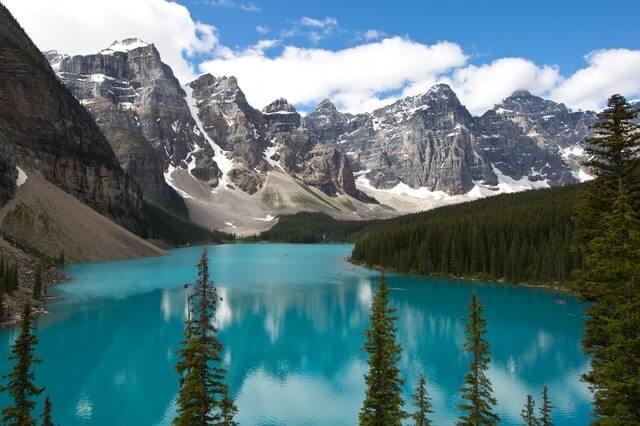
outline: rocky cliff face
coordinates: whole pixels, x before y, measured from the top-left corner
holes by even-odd
[[[158,52],[154,46],[137,39],[126,39],[114,43],[108,48],[95,55],[69,57],[55,52],[46,52],[47,57],[60,78],[93,116],[116,153],[120,164],[139,185],[145,193],[176,211],[186,214],[183,201],[165,181],[164,174],[171,165],[177,166],[184,161],[192,161],[189,154],[199,152],[212,156],[212,152],[198,131],[185,99],[185,93],[169,67],[162,62]],[[200,162],[199,167],[203,176],[206,165]]]
[[[138,187],[122,170],[109,144],[92,118],[55,75],[44,56],[38,50],[4,6],[0,6],[0,140],[11,145],[18,163],[25,167],[39,171],[46,179],[100,212],[108,215],[131,229],[137,230],[141,229],[139,212],[142,205],[141,193]]]
[[[481,148],[487,159],[502,172],[517,179],[524,177],[534,180],[547,180],[552,186],[573,183],[583,178],[585,172],[580,169],[584,153],[581,142],[591,134],[590,127],[596,120],[595,112],[572,112],[563,105],[534,96],[525,91],[518,91],[478,119],[476,129],[480,136]]]
[[[0,137],[0,207],[4,206],[6,202],[14,196],[17,184],[18,173],[15,162],[15,154],[12,147],[8,142],[3,140]]]
[[[448,86],[439,85],[422,95],[403,99],[393,104],[370,113],[356,116],[341,114],[327,101],[323,101],[316,110],[305,119],[305,126],[317,141],[334,146],[347,154],[355,169],[363,171],[363,176],[375,187],[384,189],[391,188],[402,182],[412,187],[426,187],[431,190],[453,193],[462,193],[472,189],[475,180],[494,184],[496,180],[488,162],[478,153],[478,141],[472,130],[474,122],[473,118]],[[331,125],[333,119],[337,122],[336,126]]]
[[[319,189],[328,195],[345,194],[365,202],[373,201],[360,190],[384,191],[398,195],[413,190],[438,202],[444,197],[463,195],[471,197],[485,196],[500,192],[567,184],[591,178],[581,165],[584,153],[579,143],[589,134],[595,115],[590,112],[572,112],[565,106],[519,91],[480,117],[472,117],[449,86],[440,83],[421,95],[405,98],[370,113],[355,115],[341,112],[328,100],[323,100],[313,112],[303,117],[284,99],[277,99],[260,111],[249,105],[235,77],[217,77],[207,74],[181,88],[153,46],[134,38],[117,43],[96,55],[71,58],[51,51],[48,56],[61,78],[94,116],[112,145],[122,165],[148,193],[166,202],[173,197],[164,180],[184,193],[170,176],[178,169],[206,185],[213,194],[222,189],[256,195],[264,185],[269,171],[281,172]]]

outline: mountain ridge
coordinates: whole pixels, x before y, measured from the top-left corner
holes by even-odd
[[[133,71],[122,83],[131,85],[142,78],[137,74],[161,75],[158,68],[173,76],[169,66],[163,63],[153,44],[132,39],[111,44],[119,47],[102,54],[71,57],[55,52],[47,53],[60,77],[94,116],[113,145],[117,147],[122,136],[114,135],[114,125],[101,103],[108,97],[113,107],[142,122],[142,133],[157,160],[126,165],[126,155],[119,156],[121,163],[144,189],[152,186],[144,182],[145,172],[160,186],[159,177],[186,201],[191,215],[195,199],[208,192],[206,204],[219,203],[225,198],[221,193],[241,191],[231,197],[243,208],[260,210],[260,217],[308,210],[308,206],[295,201],[298,195],[277,195],[290,201],[277,208],[261,199],[269,173],[284,174],[287,180],[318,189],[331,199],[344,196],[370,207],[359,209],[339,208],[341,214],[353,214],[361,218],[375,218],[422,210],[500,193],[576,183],[591,178],[580,163],[584,155],[579,143],[590,134],[589,126],[595,121],[595,113],[570,110],[563,105],[533,95],[526,91],[517,91],[480,116],[473,116],[460,101],[451,86],[439,83],[423,93],[405,98],[367,113],[353,114],[340,112],[329,99],[322,100],[312,112],[303,117],[285,98],[279,98],[259,110],[250,105],[235,77],[205,74],[181,87],[174,76],[169,89],[151,78],[131,99],[115,99],[96,90],[107,81],[95,76],[115,71],[103,65],[110,63],[104,56],[115,57],[127,63],[142,61],[141,56],[153,56],[154,63],[148,66],[129,66]],[[140,115],[141,111],[156,111],[160,102],[153,97],[144,98],[142,92],[155,89],[154,95],[172,106],[163,114]],[[223,231],[234,232],[224,219],[202,221],[207,214],[201,210],[197,215],[202,224],[223,223]],[[84,62],[101,63],[103,68],[84,69],[73,64]],[[147,130],[153,128],[170,129],[164,137],[156,138]],[[82,88],[81,81],[91,81],[92,92]],[[215,207],[215,214],[238,217]],[[170,90],[173,96],[163,98],[163,90]],[[287,191],[301,188],[287,184]],[[270,182],[284,182],[280,177]]]

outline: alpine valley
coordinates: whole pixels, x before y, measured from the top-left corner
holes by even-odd
[[[57,279],[54,267],[57,263],[160,255],[164,248],[193,243],[217,242],[261,233],[273,227],[282,216],[303,212],[321,213],[360,229],[354,222],[385,219],[503,193],[567,185],[590,179],[590,171],[580,166],[585,155],[580,142],[589,136],[596,113],[570,110],[562,105],[519,90],[479,117],[471,115],[450,87],[440,83],[419,96],[408,97],[366,114],[341,113],[329,99],[322,100],[313,111],[302,115],[286,99],[276,99],[260,110],[249,104],[236,77],[205,74],[182,86],[153,44],[133,37],[121,40],[92,55],[71,56],[53,50],[41,53],[5,7],[0,7],[0,238],[9,265],[15,265],[25,291],[8,294],[7,307],[12,319],[22,299],[30,297],[38,265],[45,264],[45,282]]]
[[[44,53],[58,77],[91,115],[111,146],[122,169],[139,185],[141,191],[173,211],[206,227],[238,234],[252,234],[272,227],[279,215],[305,211],[323,212],[339,219],[363,219],[384,218],[508,192],[571,184],[590,179],[589,171],[579,166],[584,154],[579,142],[588,136],[596,115],[592,112],[572,111],[562,105],[519,90],[479,117],[472,116],[449,86],[440,83],[419,96],[408,97],[369,113],[355,115],[338,111],[332,102],[325,98],[311,114],[303,115],[284,99],[277,99],[259,111],[248,103],[236,77],[206,74],[182,86],[152,44],[133,38],[118,41],[94,55],[70,56],[54,51]]]

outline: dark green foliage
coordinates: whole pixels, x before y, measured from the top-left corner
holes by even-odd
[[[602,418],[597,422],[603,424],[640,424],[640,332],[640,295],[638,290],[640,283],[640,222],[632,209],[622,184],[619,195],[613,205],[612,211],[603,215],[601,233],[587,245],[584,269],[576,274],[576,287],[580,294],[593,301],[587,308],[587,318],[583,343],[584,351],[592,357],[591,370],[583,377],[594,391],[594,413]]]
[[[45,399],[44,404],[44,408],[42,416],[42,421],[41,425],[44,426],[54,426],[52,420],[52,405],[50,400],[48,396],[46,396]]]
[[[32,411],[37,403],[32,398],[42,393],[43,389],[34,385],[35,375],[32,369],[33,365],[42,362],[34,353],[38,340],[33,329],[33,321],[30,304],[26,302],[23,312],[20,334],[11,347],[12,353],[9,359],[16,362],[13,369],[9,374],[2,377],[8,382],[0,387],[0,392],[8,392],[12,399],[12,404],[2,410],[2,417],[3,425],[10,426],[31,426],[36,424],[32,416]]]
[[[458,406],[463,412],[457,424],[461,426],[494,425],[499,422],[499,416],[492,411],[497,402],[493,396],[492,384],[485,374],[491,362],[489,344],[484,338],[486,331],[486,321],[482,316],[483,308],[474,292],[468,306],[469,315],[466,330],[466,340],[464,346],[465,352],[471,355],[469,370],[464,379],[464,385],[460,390],[464,401]]]
[[[402,409],[404,402],[401,396],[403,381],[400,377],[400,371],[397,365],[400,358],[401,348],[396,339],[395,314],[395,309],[389,307],[388,295],[389,291],[383,273],[380,279],[380,284],[372,304],[370,316],[370,329],[365,331],[365,350],[369,355],[369,370],[365,377],[365,381],[367,388],[365,398],[359,416],[359,425],[364,426],[400,426],[406,415]]]
[[[372,228],[356,241],[352,256],[354,262],[383,267],[405,272],[505,280],[511,282],[548,283],[569,283],[571,270],[580,264],[580,255],[572,251],[573,237],[572,211],[577,195],[577,186],[501,195],[459,205],[445,207],[388,221]]]
[[[539,422],[535,415],[535,405],[533,397],[531,395],[527,395],[524,408],[521,412],[521,417],[523,422],[523,426],[540,426]]]
[[[548,390],[547,386],[544,386],[542,397],[542,404],[540,408],[540,415],[539,422],[540,426],[554,426],[551,418],[551,412],[553,407],[550,401],[549,395],[548,394]]]
[[[37,300],[41,300],[42,296],[43,284],[43,273],[42,266],[38,264],[35,271],[33,291],[33,298]]]
[[[143,205],[144,209],[144,214],[147,219],[148,234],[144,237],[161,240],[171,245],[199,244],[230,241],[236,239],[233,235],[217,231],[210,230],[195,224],[184,218],[177,215],[166,209],[154,201],[145,197]]]
[[[597,180],[583,192],[575,213],[577,248],[585,258],[582,267],[575,275],[575,290],[582,300],[592,302],[588,305],[583,344],[585,352],[592,357],[591,370],[582,377],[594,392],[594,404],[595,424],[612,425],[640,425],[640,294],[640,221],[637,216],[640,206],[640,127],[632,122],[637,114],[622,96],[614,95],[609,100],[608,106],[599,116],[600,121],[593,127],[597,135],[588,141],[591,158],[589,163]]]
[[[347,221],[337,220],[323,213],[298,213],[298,214],[287,216],[279,216],[277,224],[270,229],[251,239],[262,241],[297,243],[342,242],[353,242],[363,232],[370,227],[379,222],[373,221]]]
[[[205,249],[198,265],[199,270],[198,279],[189,298],[190,313],[185,323],[185,339],[178,353],[180,359],[176,366],[180,379],[177,415],[173,423],[180,426],[205,425],[233,426],[233,415],[237,410],[228,395],[228,389],[224,381],[225,371],[221,366],[221,358],[222,346],[216,337],[218,330],[215,325],[215,315],[220,298],[214,285],[209,278],[208,256]]]
[[[598,121],[593,127],[594,137],[585,141],[585,149],[590,158],[585,164],[592,168],[592,172],[597,178],[586,190],[581,193],[575,217],[577,240],[581,245],[585,245],[599,234],[600,223],[603,213],[610,210],[612,201],[616,198],[620,182],[629,196],[632,207],[637,212],[640,207],[640,160],[637,155],[640,150],[640,126],[633,121],[638,113],[621,95],[613,95],[608,102],[608,107],[598,115]]]
[[[433,412],[430,398],[427,391],[426,384],[426,380],[423,374],[421,374],[412,397],[415,408],[416,406],[416,410],[411,416],[413,420],[412,425],[417,426],[431,426],[432,423],[428,416]]]

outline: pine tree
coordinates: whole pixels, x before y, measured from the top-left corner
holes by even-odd
[[[42,275],[42,266],[38,265],[36,268],[34,280],[33,293],[33,298],[39,301],[42,297],[42,280],[43,282]]]
[[[584,164],[591,168],[593,174],[597,179],[587,186],[587,190],[583,191],[575,214],[576,230],[576,238],[579,244],[584,246],[599,234],[602,215],[611,209],[611,201],[616,198],[620,181],[625,188],[626,192],[632,196],[632,205],[637,212],[640,207],[640,176],[638,169],[640,160],[637,155],[640,150],[640,127],[634,121],[638,113],[627,101],[623,96],[614,95],[609,99],[607,108],[598,115],[598,122],[592,126],[595,136],[585,141],[585,149],[590,159]]]
[[[598,418],[595,423],[608,424],[640,424],[640,332],[640,296],[638,289],[640,282],[640,221],[632,209],[624,184],[620,181],[618,194],[610,212],[603,215],[601,233],[588,244],[584,268],[576,274],[576,286],[583,292],[587,292],[593,303],[587,307],[587,317],[583,342],[584,351],[592,357],[591,370],[582,377],[594,391],[594,412]]]
[[[539,426],[539,422],[535,415],[535,405],[533,397],[531,395],[527,395],[525,405],[521,413],[521,417],[523,421],[523,426]]]
[[[430,397],[428,395],[426,384],[426,380],[423,374],[421,374],[418,380],[415,391],[412,397],[416,410],[411,417],[414,421],[413,425],[418,426],[432,426],[432,421],[428,418],[429,414],[433,413]]]
[[[180,359],[176,366],[180,379],[177,416],[174,420],[174,425],[232,425],[235,406],[227,395],[227,386],[224,382],[225,371],[221,366],[221,358],[222,346],[216,337],[218,330],[215,324],[215,313],[220,299],[214,284],[209,280],[208,255],[205,249],[198,265],[198,279],[189,298],[190,312],[185,322],[185,339],[181,348],[178,352]]]
[[[588,163],[597,179],[584,191],[575,213],[577,251],[585,257],[582,269],[575,274],[575,289],[582,300],[592,302],[588,308],[583,345],[585,351],[592,356],[591,371],[582,377],[594,391],[594,410],[599,424],[640,424],[640,360],[640,337],[637,331],[640,327],[640,301],[637,295],[637,287],[640,283],[639,251],[640,227],[636,215],[640,208],[640,127],[634,121],[638,114],[621,95],[614,95],[609,99],[608,106],[599,116],[599,121],[594,127],[597,136],[587,141],[591,159]]]
[[[30,304],[26,302],[23,312],[20,334],[12,346],[12,354],[9,359],[15,361],[13,370],[2,378],[8,380],[7,385],[0,386],[0,392],[8,392],[13,400],[13,404],[3,409],[2,414],[3,424],[9,426],[29,426],[36,425],[31,413],[37,403],[31,399],[45,390],[34,385],[35,375],[32,369],[33,365],[42,362],[34,353],[38,340],[33,329],[33,321]]]
[[[52,405],[50,400],[48,396],[46,396],[45,399],[44,404],[44,408],[42,416],[42,421],[41,426],[54,426],[52,420]]]
[[[367,387],[365,398],[359,416],[359,425],[364,426],[401,426],[403,417],[407,417],[402,408],[404,404],[401,394],[401,388],[403,384],[397,364],[400,358],[401,348],[396,339],[395,314],[395,309],[389,307],[389,291],[385,281],[384,273],[380,278],[380,284],[371,307],[370,320],[370,329],[365,332],[365,351],[369,353],[369,372],[364,376]]]
[[[551,412],[553,407],[549,399],[548,390],[547,386],[544,386],[542,397],[542,405],[539,410],[540,410],[540,415],[539,422],[540,426],[554,426],[551,418]]]
[[[471,355],[471,362],[469,366],[469,370],[464,379],[464,385],[460,390],[464,402],[457,406],[465,413],[459,418],[458,426],[494,425],[498,423],[500,417],[492,411],[497,402],[493,395],[492,386],[485,373],[488,369],[491,360],[488,342],[483,337],[486,332],[486,320],[481,316],[483,309],[475,293],[473,293],[468,307],[469,315],[466,330],[466,341],[464,345],[464,350]]]

